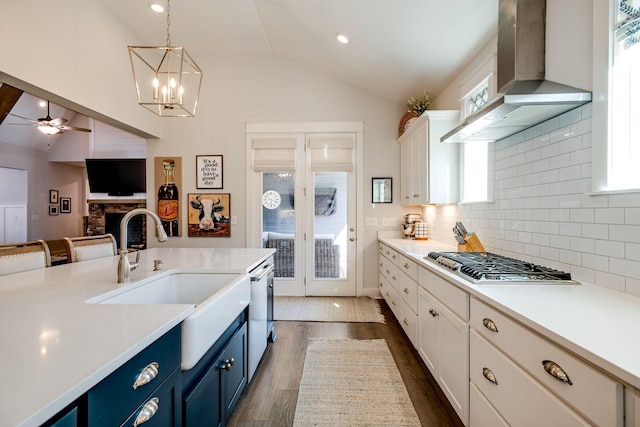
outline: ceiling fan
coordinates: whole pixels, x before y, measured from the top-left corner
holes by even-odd
[[[63,117],[52,119],[50,115],[49,106],[49,101],[47,101],[47,116],[43,118],[39,118],[34,120],[14,114],[10,113],[7,114],[33,123],[30,124],[8,123],[10,125],[26,125],[35,126],[43,133],[49,135],[59,134],[63,133],[63,130],[87,132],[91,132],[90,129],[64,125],[69,121]]]

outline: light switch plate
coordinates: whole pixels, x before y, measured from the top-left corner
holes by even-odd
[[[384,217],[383,220],[382,225],[385,226],[397,226],[397,218],[393,217]]]
[[[365,225],[368,226],[374,226],[374,227],[378,225],[377,221],[377,217],[365,217]]]

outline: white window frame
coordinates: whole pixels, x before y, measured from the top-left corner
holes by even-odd
[[[614,101],[612,84],[614,68],[615,42],[614,34],[618,1],[614,0],[593,2],[593,80],[592,149],[592,189],[594,193],[627,192],[640,192],[640,181],[630,185],[625,185],[620,179],[616,185],[613,173],[626,173],[618,167],[614,168],[613,159],[611,152],[614,148],[615,140],[612,118],[613,105]],[[629,164],[637,164],[638,159],[632,159]]]
[[[493,201],[493,156],[494,150],[493,143],[482,142],[463,143],[460,152],[460,204],[468,203],[489,202]],[[476,94],[486,86],[488,90],[488,100],[491,101],[497,94],[497,82],[496,77],[497,57],[493,52],[459,85],[460,107],[463,119],[471,114],[470,98]],[[480,167],[486,174],[481,174],[486,180],[486,195],[470,194],[465,190],[470,187],[465,183],[470,179],[475,180],[480,178],[479,174],[470,172],[475,171]],[[481,164],[477,158],[472,158],[468,152],[478,150],[478,144],[484,146],[487,156]]]

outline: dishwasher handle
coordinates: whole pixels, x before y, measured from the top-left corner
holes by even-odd
[[[265,263],[256,269],[251,272],[251,280],[252,282],[256,282],[261,280],[267,275],[274,270],[274,265],[269,263]]]

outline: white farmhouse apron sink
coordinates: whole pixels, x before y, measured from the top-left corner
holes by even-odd
[[[230,323],[248,306],[251,298],[250,277],[244,274],[188,273],[177,272],[154,279],[142,281],[128,285],[116,293],[112,291],[86,301],[87,303],[135,305],[140,304],[193,304],[196,310],[182,322],[182,370],[188,370],[194,367],[199,360],[227,328]]]

